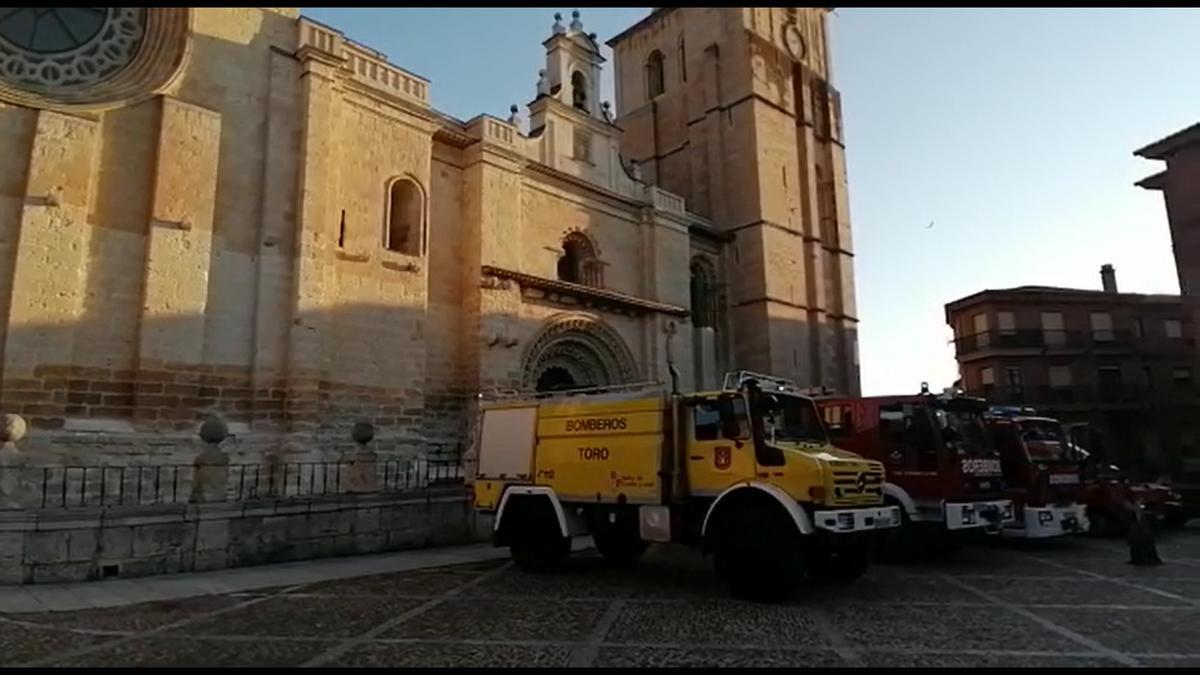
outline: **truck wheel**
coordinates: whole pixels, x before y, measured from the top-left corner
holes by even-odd
[[[880,544],[879,559],[886,562],[895,563],[902,563],[911,562],[916,558],[917,546],[916,538],[918,534],[905,509],[897,500],[890,499],[885,501],[886,506],[895,506],[899,508],[901,516],[901,524],[897,527],[888,529],[882,534]]]
[[[592,537],[598,551],[607,562],[617,566],[630,566],[636,563],[648,548],[649,543],[641,540],[637,533],[625,529],[607,528],[593,532]]]
[[[713,549],[714,567],[718,576],[735,597],[758,602],[781,602],[793,597],[803,577],[805,569],[800,536],[793,524],[785,520],[777,510],[746,505],[727,512],[719,524]]]
[[[817,551],[810,560],[809,572],[813,579],[818,581],[842,584],[851,583],[863,575],[868,570],[870,559],[870,550],[866,545],[857,544],[839,551]]]
[[[510,546],[511,555],[517,567],[523,571],[533,573],[540,573],[554,571],[562,567],[570,552],[571,546],[571,538],[562,536],[558,524],[552,514],[548,509],[532,509],[524,514],[526,516],[514,530]]]

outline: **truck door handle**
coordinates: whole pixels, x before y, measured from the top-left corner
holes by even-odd
[[[704,456],[689,456],[689,459],[693,461],[702,461],[704,458]]]

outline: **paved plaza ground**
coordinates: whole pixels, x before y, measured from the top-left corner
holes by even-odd
[[[865,577],[849,587],[815,588],[785,605],[760,605],[731,600],[717,583],[707,561],[691,549],[654,548],[637,568],[609,570],[590,552],[578,553],[567,571],[554,576],[526,576],[503,559],[120,606],[69,611],[0,614],[0,665],[129,666],[571,666],[844,666],[1200,666],[1200,530],[1194,522],[1190,531],[1160,535],[1159,551],[1168,564],[1155,568],[1132,568],[1123,541],[1081,538],[1035,545],[1002,544],[969,548],[940,560],[903,565],[876,565]]]

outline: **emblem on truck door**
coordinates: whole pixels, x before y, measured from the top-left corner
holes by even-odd
[[[721,470],[728,469],[731,465],[732,461],[731,452],[731,448],[728,446],[719,446],[715,448],[714,455],[714,467]]]
[[[859,473],[857,480],[857,487],[859,492],[861,493],[865,492],[866,488],[867,481],[867,477],[865,473]]]

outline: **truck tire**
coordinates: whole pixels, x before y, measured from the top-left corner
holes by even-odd
[[[613,527],[594,531],[592,537],[597,550],[606,561],[615,566],[624,567],[633,566],[648,549],[649,543],[640,539],[637,532],[622,528]]]
[[[520,512],[520,519],[516,522],[511,534],[510,551],[513,561],[520,570],[531,573],[542,573],[556,571],[562,567],[570,553],[571,541],[569,537],[562,536],[558,523],[548,502],[543,499],[535,502],[524,504]]]
[[[864,574],[869,567],[870,559],[870,548],[864,544],[855,544],[838,551],[819,551],[814,553],[809,562],[809,574],[815,581],[839,584],[847,584],[856,580]]]
[[[879,553],[879,560],[891,563],[905,563],[912,562],[917,556],[917,544],[916,539],[918,534],[903,505],[897,499],[889,498],[885,500],[885,505],[899,508],[901,516],[901,524],[897,527],[888,529],[881,537]]]
[[[801,536],[794,524],[785,519],[778,508],[769,508],[747,501],[727,508],[717,525],[713,550],[714,567],[717,575],[735,597],[756,602],[783,602],[793,597],[804,576],[806,566],[802,553]]]

